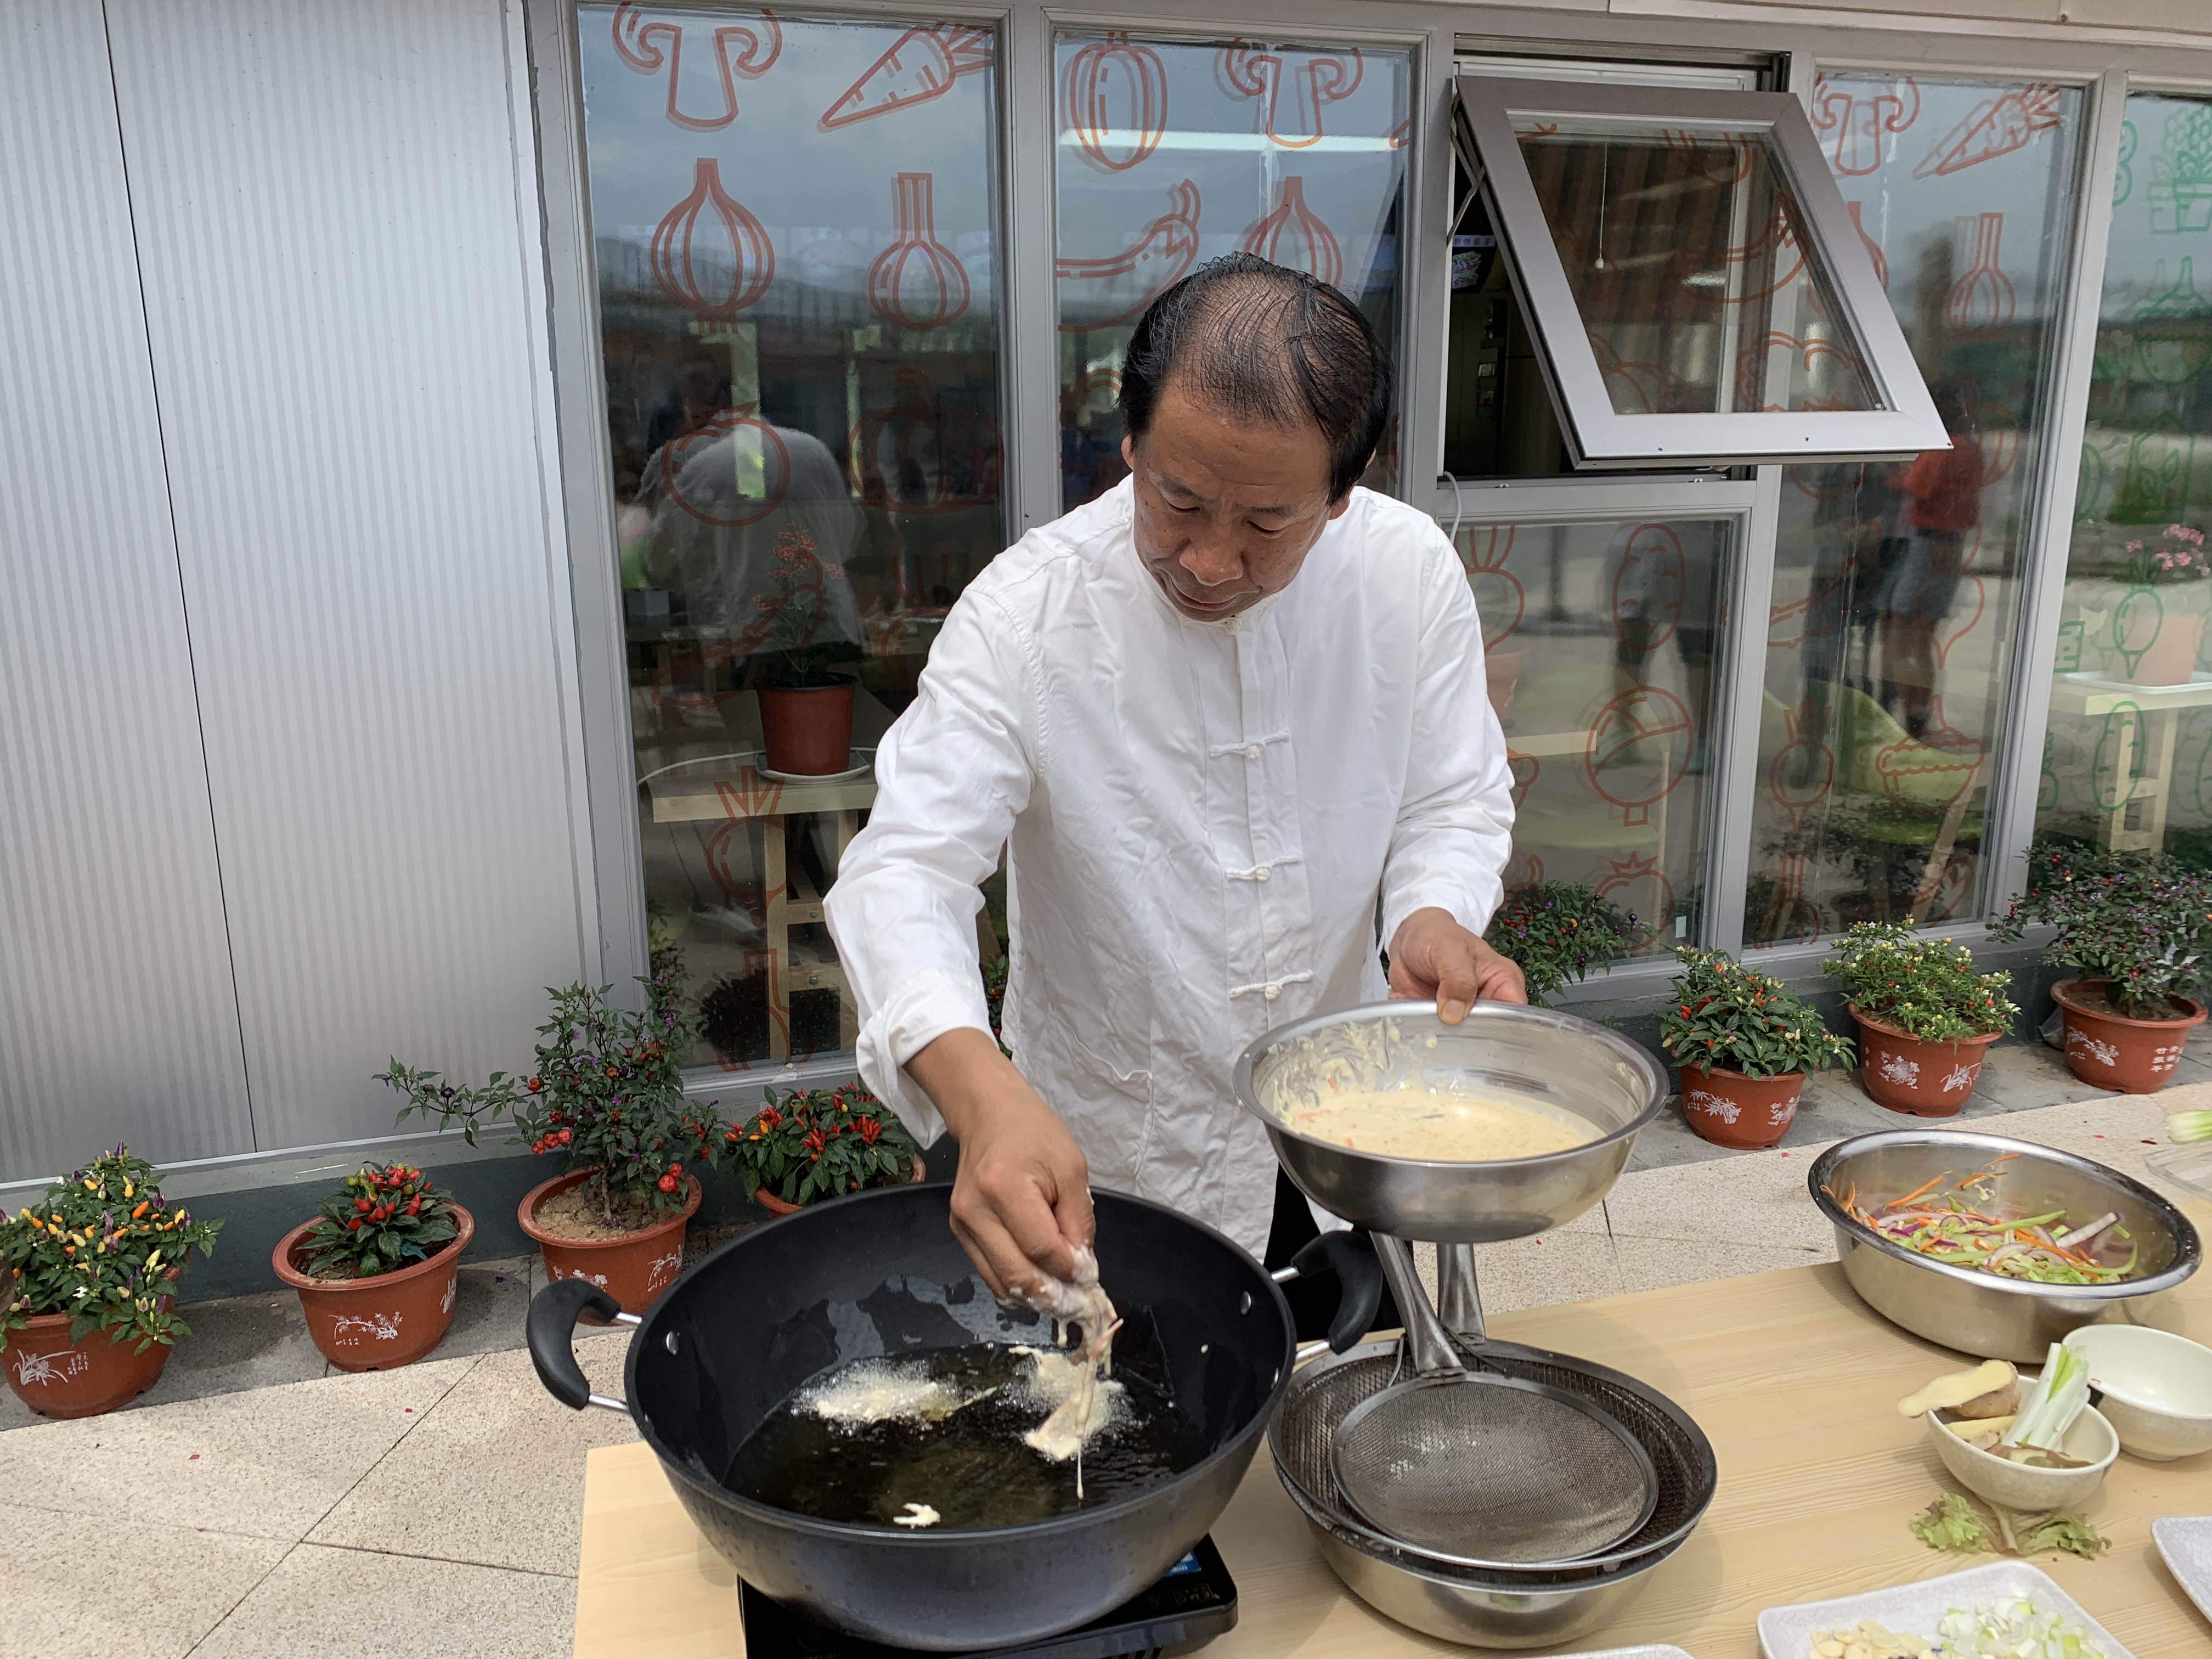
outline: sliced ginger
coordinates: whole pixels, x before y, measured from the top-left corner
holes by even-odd
[[[1970,1370],[1943,1374],[1898,1403],[1899,1415],[1916,1418],[1932,1410],[1948,1409],[1964,1418],[1975,1419],[2008,1416],[2016,1412],[2021,1402],[2018,1371],[2010,1362],[1992,1358]]]

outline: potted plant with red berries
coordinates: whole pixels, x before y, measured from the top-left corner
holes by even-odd
[[[1630,951],[1636,939],[1636,915],[1621,910],[1587,884],[1537,880],[1507,891],[1483,936],[1486,944],[1522,968],[1529,1002],[1540,1005],[1570,982],[1581,982],[1592,972],[1602,972]]]
[[[1976,1088],[1988,1048],[2002,1036],[2020,1012],[2005,994],[2011,975],[2002,972],[1977,974],[1972,951],[1965,945],[1919,934],[1905,924],[1862,922],[1838,939],[1823,973],[1842,981],[1859,1034],[1861,1082],[1875,1102],[1888,1109],[1922,1116],[1950,1116],[1960,1111]]]
[[[926,1174],[917,1145],[895,1116],[864,1086],[855,1084],[834,1091],[792,1091],[779,1098],[773,1090],[764,1091],[766,1104],[749,1122],[725,1132],[721,1162],[742,1177],[747,1194],[778,1217],[789,1214],[810,1203],[872,1188],[921,1181]]]
[[[1789,994],[1778,980],[1744,967],[1723,952],[1680,947],[1675,953],[1686,970],[1673,981],[1671,1004],[1661,1016],[1661,1044],[1680,1063],[1684,1115],[1698,1135],[1718,1146],[1747,1150],[1769,1148],[1780,1141],[1795,1119],[1807,1072],[1850,1060],[1850,1041],[1829,1032],[1814,1010]]]
[[[210,1252],[222,1220],[198,1221],[183,1206],[166,1203],[152,1166],[119,1146],[47,1189],[45,1200],[0,1221],[0,1266],[8,1271],[12,1289],[0,1313],[0,1364],[11,1388],[32,1411],[52,1418],[88,1417],[124,1406],[159,1380],[176,1339],[190,1328],[173,1310],[173,1286],[193,1251]]]
[[[290,1231],[276,1246],[271,1261],[279,1278],[297,1291],[312,1338],[326,1359],[348,1372],[391,1369],[420,1358],[434,1349],[450,1325],[457,1292],[459,1258],[474,1235],[473,1218],[414,1167],[396,1163],[381,1169],[367,1164],[324,1201],[318,1217]]]
[[[693,1040],[681,1006],[682,975],[672,968],[645,980],[646,1008],[629,1012],[608,1006],[608,988],[573,987],[553,992],[553,1018],[541,1028],[534,1068],[526,1078],[494,1073],[481,1087],[459,1087],[394,1060],[380,1079],[407,1097],[399,1119],[416,1113],[442,1123],[460,1123],[471,1145],[483,1124],[505,1118],[534,1153],[557,1158],[565,1170],[526,1194],[518,1208],[520,1225],[539,1245],[550,1279],[583,1278],[608,1291],[629,1311],[642,1311],[681,1273],[684,1226],[701,1202],[703,1189],[687,1166],[711,1158],[720,1127],[712,1108],[684,1100],[680,1062]]]
[[[847,665],[860,656],[859,647],[839,623],[845,576],[838,564],[822,561],[810,532],[794,524],[777,535],[769,578],[775,592],[756,599],[756,619],[739,635],[738,649],[758,659],[764,675],[757,693],[767,769],[789,775],[825,775],[845,771],[850,757],[855,678]]]
[[[2107,853],[2054,842],[2037,848],[2031,860],[2029,889],[1990,930],[1993,939],[2016,939],[2031,922],[2057,927],[2044,960],[2073,965],[2081,975],[2051,988],[2063,1018],[2066,1060],[2075,1077],[2094,1086],[2132,1093],[2155,1093],[2172,1080],[2190,1032],[2208,1018],[2203,997],[2212,981],[2212,876],[2181,867],[2163,854]]]

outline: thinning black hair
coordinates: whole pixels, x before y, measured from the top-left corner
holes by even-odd
[[[1329,500],[1341,501],[1366,468],[1382,434],[1392,404],[1392,363],[1364,314],[1340,290],[1312,276],[1247,253],[1234,253],[1210,261],[1167,289],[1148,307],[1136,326],[1123,366],[1118,403],[1127,434],[1140,440],[1149,428],[1160,395],[1172,381],[1234,417],[1291,428],[1310,420],[1321,429],[1330,454]]]

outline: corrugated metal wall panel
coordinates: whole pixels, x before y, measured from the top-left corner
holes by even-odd
[[[575,979],[583,958],[561,680],[552,544],[529,330],[544,327],[544,295],[524,280],[523,239],[538,237],[537,208],[512,142],[507,49],[501,0],[111,0],[108,14],[194,647],[258,1133],[264,1148],[378,1133],[391,1125],[394,1100],[369,1079],[392,1054],[456,1073],[525,1061],[547,986]]]
[[[252,1149],[252,1133],[178,567],[170,523],[120,145],[99,0],[0,7],[0,1182],[56,1173],[120,1139],[156,1158],[199,1158]]]

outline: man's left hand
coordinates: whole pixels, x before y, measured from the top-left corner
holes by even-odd
[[[1439,1018],[1449,1025],[1462,1022],[1473,1001],[1483,1000],[1525,1004],[1528,1000],[1523,976],[1518,966],[1488,946],[1480,936],[1463,927],[1445,909],[1431,907],[1414,912],[1401,923],[1389,946],[1389,983],[1393,999],[1434,1000]]]

